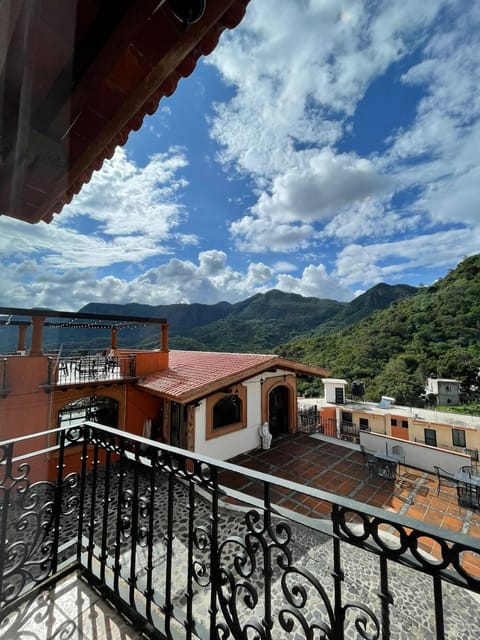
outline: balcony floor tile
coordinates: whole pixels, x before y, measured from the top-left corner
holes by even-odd
[[[10,612],[0,625],[0,640],[57,640],[64,638],[71,640],[139,640],[143,637],[118,614],[92,589],[80,578],[77,572],[73,572],[49,588],[21,602],[16,609]]]

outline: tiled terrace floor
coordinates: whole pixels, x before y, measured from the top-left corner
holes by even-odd
[[[73,572],[49,588],[21,602],[0,625],[0,640],[139,640],[143,637],[129,624],[97,593],[80,578],[78,572]]]
[[[357,500],[363,503],[401,514],[450,531],[480,538],[480,513],[461,507],[457,503],[456,488],[443,486],[437,497],[437,480],[434,474],[401,465],[399,471],[399,477],[395,482],[376,477],[370,478],[358,447],[353,448],[351,444],[340,444],[314,436],[301,434],[276,441],[269,450],[257,449],[234,458],[230,462],[279,477]],[[276,504],[308,516],[321,516],[330,512],[330,505],[294,492],[286,492],[281,496],[277,495]],[[261,497],[261,487],[244,476],[223,472],[220,481],[248,494]],[[423,547],[425,551],[435,554],[435,549]],[[474,573],[480,576],[480,566],[476,566]]]

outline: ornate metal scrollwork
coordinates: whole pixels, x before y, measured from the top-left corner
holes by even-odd
[[[359,546],[370,546],[389,558],[413,566],[421,566],[423,571],[432,575],[439,575],[446,570],[454,570],[458,580],[477,590],[480,588],[480,579],[475,575],[468,573],[462,565],[461,557],[468,547],[459,543],[450,543],[438,535],[428,534],[409,528],[398,522],[377,518],[370,517],[366,514],[341,507],[336,507],[333,519],[335,533],[343,540]],[[430,548],[435,544],[438,558],[422,550],[422,539]],[[349,524],[349,519],[353,517],[360,523],[356,528]],[[407,557],[411,553],[411,560]]]
[[[71,474],[64,479],[61,488],[52,482],[42,481],[30,484],[30,464],[20,463],[15,471],[12,459],[13,453],[13,445],[5,445],[1,450],[0,459],[3,463],[3,475],[0,486],[0,503],[3,523],[0,542],[1,574],[0,607],[12,602],[27,588],[38,584],[49,576],[57,559],[55,520],[56,516],[55,507],[58,496],[62,495],[61,513],[63,518],[73,517],[78,503],[77,496],[78,474]]]
[[[335,638],[335,622],[333,610],[328,594],[317,578],[304,567],[294,565],[291,545],[292,531],[285,521],[274,522],[269,511],[262,513],[251,509],[245,516],[246,532],[244,538],[237,536],[227,537],[219,546],[220,583],[218,598],[225,622],[217,625],[217,635],[222,638],[253,638],[260,640],[270,640],[283,632],[301,634],[306,638]],[[233,561],[228,559],[234,550]],[[312,611],[317,612],[312,620]]]

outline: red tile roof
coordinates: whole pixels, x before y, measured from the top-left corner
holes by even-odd
[[[138,382],[138,386],[147,391],[181,402],[187,402],[206,395],[231,384],[259,374],[275,367],[285,368],[289,370],[323,376],[327,374],[326,370],[285,360],[275,355],[211,352],[182,351],[172,350],[169,354],[169,366],[166,370],[151,374]]]
[[[229,383],[231,377],[238,378],[247,373],[253,375],[272,366],[278,360],[277,356],[271,355],[207,352],[185,351],[171,350],[169,354],[169,366],[167,370],[149,375],[143,381],[139,381],[138,386],[146,390],[168,396],[173,399],[177,399],[194,394],[212,386],[220,387]]]

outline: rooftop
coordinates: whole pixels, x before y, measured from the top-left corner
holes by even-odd
[[[480,429],[480,416],[469,415],[462,413],[458,413],[439,411],[434,409],[416,408],[392,404],[387,408],[380,407],[378,403],[346,399],[345,403],[340,405],[326,402],[323,398],[310,399],[302,399],[302,404],[317,404],[317,406],[337,406],[346,411],[359,411],[383,416],[388,415],[404,417],[417,422],[449,424],[448,425],[461,427],[467,429]]]
[[[370,478],[358,446],[318,434],[308,435],[302,434],[274,441],[270,450],[257,449],[232,459],[233,463],[322,490],[332,492],[388,511],[416,519],[426,524],[434,525],[452,532],[480,538],[480,513],[458,506],[455,487],[443,487],[437,496],[437,480],[434,474],[410,467],[400,467],[400,473],[395,482],[376,477]],[[326,514],[324,503],[301,496],[294,490],[279,497],[278,505],[307,516],[320,517]],[[258,484],[244,475],[240,480],[238,476],[223,474],[221,481],[235,486],[239,491],[258,496]],[[480,577],[480,562],[476,563],[475,573]],[[428,553],[434,553],[434,549],[430,546],[424,548]]]
[[[238,381],[240,376],[246,379],[262,373],[267,370],[276,368],[303,373],[312,373],[320,376],[326,373],[325,369],[293,362],[274,355],[170,350],[169,355],[169,365],[166,370],[151,374],[139,381],[138,386],[152,393],[158,393],[180,402],[184,402],[194,399]]]

